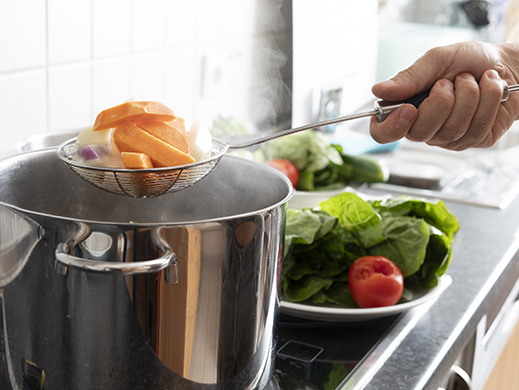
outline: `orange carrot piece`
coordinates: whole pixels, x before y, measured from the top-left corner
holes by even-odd
[[[136,122],[146,120],[154,120],[167,122],[174,121],[176,118],[173,111],[162,103],[151,101],[134,101],[132,102],[126,102],[120,105],[112,107],[100,112],[96,118],[93,127],[93,131],[102,130],[115,127],[125,121],[129,121]]]
[[[150,158],[147,154],[142,153],[128,152],[122,152],[121,155],[124,167],[128,169],[140,169],[155,168]]]
[[[170,124],[179,130],[187,137],[187,131],[184,118],[178,117],[173,121],[168,123]]]
[[[168,123],[157,121],[145,121],[136,123],[138,127],[147,132],[153,136],[175,147],[188,155],[190,152],[189,143],[186,135],[185,135],[177,128],[170,124],[173,122]]]
[[[130,152],[143,153],[149,156],[155,167],[172,167],[187,164],[194,162],[194,158],[143,130],[131,122],[124,122],[116,127],[113,136],[115,145],[120,152]]]

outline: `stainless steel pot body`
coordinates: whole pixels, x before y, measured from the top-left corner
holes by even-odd
[[[132,199],[106,193],[84,182],[58,160],[53,149],[22,154],[0,161],[0,389],[105,389],[257,389],[266,385],[272,373],[276,338],[275,332],[286,207],[293,190],[288,180],[281,174],[263,165],[227,155],[209,176],[194,186],[181,192],[152,199]]]

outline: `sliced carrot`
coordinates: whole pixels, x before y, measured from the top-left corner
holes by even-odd
[[[157,138],[130,122],[124,122],[116,127],[113,136],[115,145],[120,152],[130,152],[143,153],[149,156],[155,167],[172,167],[187,164],[194,162],[194,158],[165,142]]]
[[[158,121],[145,121],[136,123],[137,126],[155,137],[175,147],[188,155],[190,152],[189,143],[186,135],[182,133],[179,129],[170,124],[174,122],[167,123]]]
[[[101,111],[97,116],[93,126],[93,131],[102,130],[115,127],[125,121],[130,121],[135,122],[147,120],[152,120],[168,122],[176,120],[176,117],[171,109],[161,103],[153,101],[135,101],[131,102],[126,102],[120,105]]]
[[[125,168],[130,169],[140,169],[153,168],[154,166],[150,158],[147,154],[142,153],[128,152],[122,152],[121,155],[123,163]]]
[[[187,131],[184,118],[178,117],[173,121],[168,123],[175,127],[179,130],[187,137]]]

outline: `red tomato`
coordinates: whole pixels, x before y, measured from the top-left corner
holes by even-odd
[[[389,306],[393,305],[398,302],[403,292],[403,287],[404,283],[402,274],[399,268],[390,260],[381,256],[365,256],[356,260],[349,269],[348,276],[348,284],[353,300],[362,308]]]
[[[274,159],[267,161],[266,164],[276,169],[285,174],[292,183],[293,187],[296,187],[299,180],[300,173],[296,166],[290,161],[285,159],[275,158]]]

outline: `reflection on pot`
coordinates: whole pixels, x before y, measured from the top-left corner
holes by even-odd
[[[82,243],[82,249],[89,254],[90,254],[91,258],[97,258],[101,259],[109,250],[112,246],[113,239],[107,234],[100,232],[92,232],[88,238]]]
[[[19,272],[21,271],[39,240],[43,232],[39,225],[34,221],[18,212],[0,205],[0,287],[5,286],[15,279]]]
[[[179,266],[179,284],[168,285],[159,274],[148,274],[126,278],[128,287],[139,323],[152,348],[164,364],[183,377],[199,383],[222,383],[247,372],[246,365],[252,365],[254,373],[263,373],[269,351],[270,330],[262,343],[265,329],[272,325],[273,319],[268,316],[269,309],[273,312],[277,294],[274,278],[268,275],[275,275],[275,261],[260,261],[267,251],[272,251],[268,242],[268,234],[248,235],[246,247],[239,243],[240,230],[245,227],[250,230],[264,232],[266,223],[272,222],[270,217],[255,216],[245,221],[221,222],[208,223],[194,227],[167,228],[163,230],[163,236],[176,253]],[[134,238],[126,249],[127,259],[132,256],[151,256],[144,253],[146,249],[145,236],[136,237],[134,232],[125,232],[125,238],[133,233]],[[257,382],[260,378],[250,377],[249,382]]]

